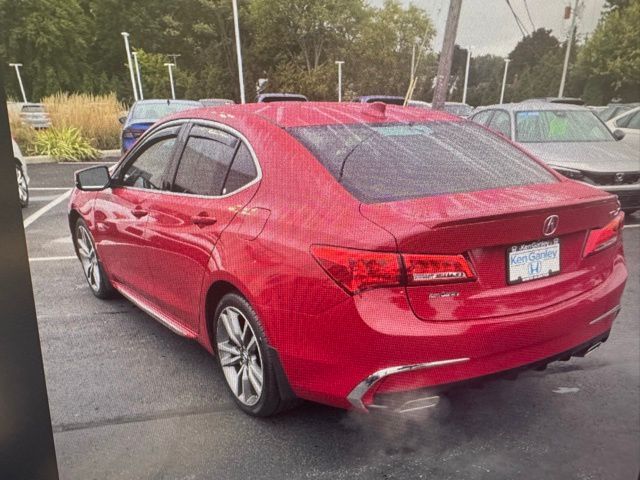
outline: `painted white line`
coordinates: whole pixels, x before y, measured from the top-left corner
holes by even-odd
[[[55,195],[34,196],[30,196],[30,201],[36,203],[49,202],[49,201],[57,199],[57,195],[53,194]]]
[[[54,256],[52,257],[39,257],[29,258],[30,263],[31,262],[37,262],[54,261],[71,260],[75,260],[78,258],[75,256]]]
[[[29,187],[30,192],[31,191],[64,191],[69,190],[70,187]]]
[[[46,213],[69,197],[71,193],[71,188],[68,191],[61,195],[44,206],[25,219],[23,223],[25,229]]]
[[[626,225],[622,228],[624,229],[639,228],[640,228],[640,224],[636,224],[632,225]]]

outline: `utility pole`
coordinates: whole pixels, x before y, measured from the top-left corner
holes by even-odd
[[[175,93],[174,82],[173,78],[172,69],[175,65],[174,63],[164,63],[164,66],[167,66],[168,68],[170,82],[172,98],[173,99],[175,100]]]
[[[20,63],[9,63],[9,66],[14,67],[16,72],[17,77],[24,103],[28,103],[24,88],[22,81],[20,71],[20,67],[23,65]]]
[[[125,32],[120,32],[124,39],[126,52],[127,56],[128,65],[130,73],[130,77],[134,95],[134,100],[137,101],[139,100],[134,74],[130,49],[129,42],[129,33]]]
[[[139,92],[139,96],[140,100],[144,100],[142,85],[141,81],[141,77],[137,54],[138,53],[134,51],[132,54],[134,59],[134,63],[136,72],[138,86]]]
[[[449,8],[442,48],[439,61],[437,76],[437,80],[432,103],[432,108],[438,110],[443,110],[446,99],[451,68],[459,18],[461,9],[462,0],[450,0]]]
[[[500,101],[499,103],[501,104],[503,103],[506,84],[507,75],[509,62],[512,61],[508,58],[506,58],[505,61],[505,66],[501,90]]]
[[[574,6],[572,12],[571,11],[572,16],[570,29],[567,41],[566,49],[561,80],[559,90],[558,97],[562,98],[563,97],[570,55],[571,47],[573,40],[576,24],[577,11],[579,2],[579,0],[575,0]]]
[[[463,92],[462,103],[466,103],[467,93],[468,81],[470,65],[471,53],[472,48],[473,50],[473,46],[468,46],[467,49],[467,57],[465,71],[464,85]]]
[[[235,36],[237,59],[238,69],[239,83],[241,104],[246,103],[245,98],[245,94],[243,74],[242,58],[239,27],[238,13],[237,0],[232,0]]]
[[[342,65],[346,62],[342,61],[334,61],[336,62],[334,63],[338,65],[338,102],[342,102]]]

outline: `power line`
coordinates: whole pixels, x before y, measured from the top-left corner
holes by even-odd
[[[512,6],[510,2],[510,0],[506,0],[506,2],[513,15],[517,25],[521,32],[523,36],[523,37],[528,35],[528,33],[523,23],[519,18]]]
[[[527,3],[527,0],[523,0],[527,15],[532,27],[532,31],[535,31],[536,29],[536,28],[532,20],[531,14]]]

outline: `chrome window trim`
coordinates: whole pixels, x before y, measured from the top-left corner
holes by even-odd
[[[367,411],[367,407],[363,403],[362,399],[369,389],[381,380],[391,375],[406,372],[413,371],[466,362],[471,358],[461,358],[442,360],[424,363],[415,364],[400,366],[390,367],[379,370],[370,375],[358,384],[349,394],[347,398],[350,403],[356,410]]]
[[[179,192],[174,192],[163,190],[154,190],[136,187],[124,186],[116,186],[111,188],[124,188],[132,190],[148,192],[159,194],[184,197],[188,198],[207,199],[220,199],[229,197],[238,193],[250,187],[259,182],[263,178],[262,169],[254,149],[250,142],[242,133],[235,129],[224,124],[209,120],[201,119],[180,119],[181,122],[189,122],[195,125],[200,125],[213,127],[235,136],[248,148],[256,168],[257,174],[252,181],[233,191],[222,195],[205,195],[191,194]],[[161,127],[170,126],[174,126],[173,124],[179,121],[172,121],[159,125],[154,130],[154,131]],[[153,134],[150,131],[149,135]],[[120,166],[118,165],[117,170]]]

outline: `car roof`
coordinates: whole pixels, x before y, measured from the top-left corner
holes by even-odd
[[[499,109],[513,112],[542,110],[561,111],[586,111],[591,112],[591,110],[583,106],[571,104],[552,103],[544,101],[532,101],[534,100],[521,103],[513,103],[497,104],[477,107],[476,111],[474,111],[474,115],[481,111],[491,109]]]
[[[137,101],[132,105],[134,106],[142,104],[173,104],[171,103],[180,104],[192,104],[197,106],[202,104],[198,101],[194,100],[178,99],[146,99]]]
[[[282,128],[343,124],[374,123],[430,121],[448,121],[459,122],[464,120],[459,117],[445,112],[415,107],[404,107],[379,103],[364,104],[349,102],[273,102],[271,103],[253,103],[241,105],[230,105],[218,107],[207,107],[174,114],[168,118],[173,120],[186,118],[218,121],[222,123],[237,124],[242,121],[249,121],[253,118],[259,118]]]

